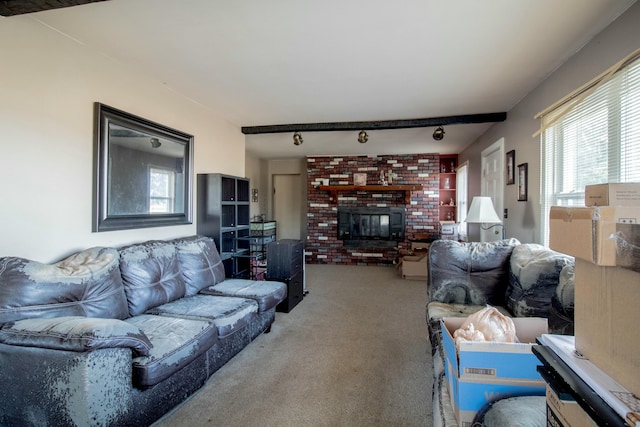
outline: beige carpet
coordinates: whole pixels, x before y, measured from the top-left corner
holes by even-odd
[[[262,335],[211,377],[205,386],[188,400],[156,423],[154,427],[189,426],[431,426],[431,356],[425,319],[426,281],[404,280],[393,267],[307,265],[307,288],[310,294],[289,313],[278,313],[271,333]]]

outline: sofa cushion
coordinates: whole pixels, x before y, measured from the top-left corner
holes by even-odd
[[[243,298],[227,297],[207,295],[194,295],[196,296],[187,297],[156,307],[148,311],[149,314],[154,314],[195,319],[205,319],[213,322],[217,329],[219,338],[224,338],[245,327],[256,317],[258,310],[258,304],[253,300]]]
[[[180,268],[176,247],[173,243],[160,241],[149,241],[143,243],[131,245],[120,249],[120,267],[130,315],[135,316],[143,313],[149,309],[185,296],[186,288]]]
[[[551,306],[549,312],[549,333],[563,335],[574,335],[574,291],[575,287],[574,276],[574,265],[568,265],[563,268],[559,277],[559,282],[555,293],[551,299]]]
[[[82,352],[106,348],[131,348],[135,356],[143,356],[149,354],[152,345],[147,337],[140,329],[121,320],[70,316],[53,318],[27,319],[4,324],[0,330],[0,342],[5,344]]]
[[[529,243],[520,245],[514,248],[510,260],[510,267],[509,284],[506,291],[506,305],[515,317],[548,317],[552,297],[556,292],[558,286],[560,273],[565,266],[574,265],[574,257],[550,250],[542,245]]]
[[[513,239],[490,242],[459,242],[448,240],[438,240],[430,244],[428,262],[428,288],[429,300],[455,304],[465,304],[482,305],[486,304],[503,306],[506,287],[509,279],[509,258],[514,247],[520,244],[519,240]]]
[[[276,306],[286,298],[287,294],[287,287],[285,283],[274,281],[257,281],[242,279],[227,279],[220,283],[206,288],[201,291],[202,294],[225,296],[232,296],[253,299],[258,303],[260,312],[265,312]]]
[[[209,321],[150,315],[143,314],[124,320],[129,324],[142,330],[149,339],[153,346],[149,355],[133,358],[133,383],[135,387],[144,388],[152,386],[164,380],[187,365],[214,345],[217,339],[216,327]]]
[[[46,264],[18,257],[8,257],[0,258],[0,323],[30,318],[73,316],[100,317],[122,319],[128,317],[127,302],[120,274],[118,253],[115,249],[95,247],[79,252],[53,264]]]
[[[195,236],[184,238],[173,241],[175,242],[183,276],[186,286],[186,296],[196,295],[201,289],[217,284],[225,280],[225,269],[214,241],[211,237]]]

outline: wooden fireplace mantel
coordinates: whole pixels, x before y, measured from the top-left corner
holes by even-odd
[[[338,201],[337,197],[339,192],[354,191],[383,192],[405,192],[405,204],[410,204],[412,191],[419,191],[423,189],[422,184],[410,184],[408,185],[367,185],[363,186],[349,185],[323,185],[319,186],[319,190],[328,191],[331,195],[331,199],[334,203]]]

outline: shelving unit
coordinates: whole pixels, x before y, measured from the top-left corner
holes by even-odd
[[[276,221],[261,221],[250,223],[250,236],[238,239],[247,241],[249,245],[249,255],[243,255],[250,257],[250,270],[249,278],[256,280],[266,280],[267,262],[267,248],[268,244],[276,240]]]
[[[251,266],[250,253],[250,242],[246,238],[250,236],[249,179],[220,174],[197,174],[197,196],[198,200],[197,225],[197,234],[212,237],[214,240],[224,264],[227,277],[240,277],[249,275]]]
[[[440,155],[439,162],[439,221],[451,221],[456,222],[456,169],[458,165],[458,154],[448,154],[446,155]]]

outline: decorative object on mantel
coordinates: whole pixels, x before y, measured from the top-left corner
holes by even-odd
[[[357,186],[365,186],[367,181],[367,174],[365,173],[354,173],[353,176],[354,185]]]
[[[410,184],[406,185],[367,185],[363,186],[349,185],[336,185],[338,186],[320,185],[319,190],[330,192],[332,202],[337,202],[337,192],[354,191],[386,192],[391,192],[396,191],[405,193],[405,204],[410,204],[411,200],[411,191],[419,191],[423,189],[422,184]]]

